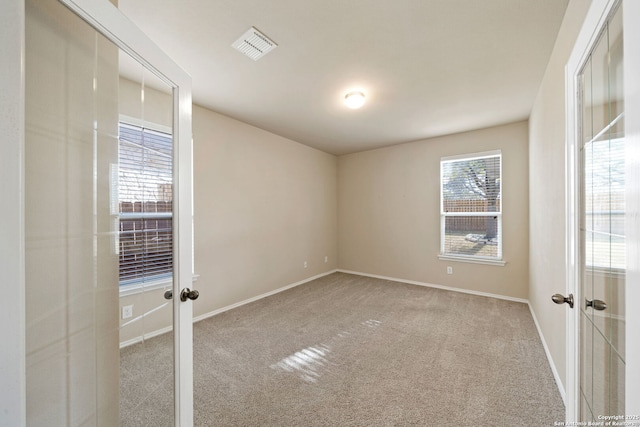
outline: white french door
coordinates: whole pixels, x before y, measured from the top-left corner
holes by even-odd
[[[180,298],[182,291],[191,287],[192,274],[191,155],[191,79],[107,0],[20,0],[3,7],[2,24],[13,22],[9,41],[18,43],[9,60],[16,60],[20,67],[10,68],[2,87],[15,88],[15,103],[5,102],[16,117],[6,130],[9,137],[1,153],[11,155],[12,162],[3,163],[3,178],[14,186],[1,191],[12,202],[9,213],[2,215],[3,223],[17,231],[6,235],[3,228],[2,254],[12,252],[7,269],[11,282],[2,281],[14,290],[16,310],[9,311],[15,327],[6,337],[13,348],[3,351],[3,364],[17,374],[6,377],[16,398],[2,393],[1,425],[119,425],[120,404],[119,363],[120,358],[119,291],[120,214],[118,207],[118,134],[122,57],[130,57],[146,74],[145,81],[161,84],[169,99],[168,112],[173,142],[173,184],[163,190],[172,196],[173,250],[172,298],[168,306],[172,318],[173,340],[172,362],[162,366],[172,383],[167,421],[172,425],[189,426],[193,424],[192,326],[192,294]],[[11,409],[3,407],[6,400],[14,403]],[[5,19],[5,8],[12,12]]]
[[[578,99],[579,139],[580,220],[579,251],[580,260],[579,295],[575,309],[578,313],[580,350],[579,391],[579,412],[581,421],[601,421],[603,416],[624,414],[625,354],[625,311],[626,245],[624,221],[625,209],[625,168],[624,99],[622,6],[618,5],[611,11],[599,36],[578,77],[580,95]]]
[[[567,422],[607,422],[611,417],[637,414],[640,398],[638,387],[639,359],[637,331],[640,320],[632,304],[638,294],[640,261],[638,257],[639,209],[639,135],[640,109],[638,92],[638,49],[635,42],[640,35],[632,22],[640,18],[638,1],[594,0],[567,65],[567,191],[568,291],[573,308],[568,314],[567,347],[568,382],[567,387]]]

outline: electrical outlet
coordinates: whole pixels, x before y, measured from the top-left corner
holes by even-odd
[[[452,273],[453,275],[453,268],[451,266],[447,266],[447,274],[451,275]]]
[[[305,269],[309,266],[308,265],[307,261],[304,261],[303,265],[303,269],[304,267]]]
[[[324,262],[327,263],[328,261],[328,256],[325,256],[324,258]]]
[[[129,305],[127,306],[123,306],[122,309],[122,319],[124,319],[131,318],[133,315],[133,305]]]

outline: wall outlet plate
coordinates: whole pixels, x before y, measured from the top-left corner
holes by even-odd
[[[124,319],[131,318],[133,315],[133,305],[122,306],[122,319]]]

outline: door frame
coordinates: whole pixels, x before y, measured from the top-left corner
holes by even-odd
[[[623,28],[625,41],[636,41],[624,43],[624,76],[634,76],[634,78],[625,78],[625,129],[627,166],[626,171],[626,208],[625,221],[627,244],[626,308],[626,347],[625,352],[626,366],[625,381],[626,410],[627,414],[640,416],[640,346],[637,332],[640,328],[640,311],[635,305],[640,299],[640,77],[640,46],[637,42],[640,38],[640,1],[624,0]]]
[[[640,376],[640,342],[636,332],[640,326],[640,312],[632,307],[632,301],[640,301],[640,80],[629,76],[640,76],[640,48],[629,40],[640,40],[640,28],[636,25],[640,17],[640,1],[621,0],[623,8],[625,99],[625,134],[627,154],[625,230],[627,246],[627,270],[625,291],[626,299],[625,359],[626,363],[625,378],[625,414],[640,415],[640,384],[637,380]],[[579,88],[577,77],[617,0],[593,0],[578,36],[565,70],[566,102],[566,148],[565,152],[566,168],[566,270],[567,294],[572,293],[575,301],[582,301],[579,285],[580,274],[579,241],[580,180],[578,175],[580,161],[578,135],[578,117],[577,113]],[[566,378],[566,422],[576,422],[579,418],[579,373],[580,367],[579,306],[572,310],[567,307]]]
[[[4,386],[0,391],[0,425],[26,426],[25,309],[24,223],[25,71],[24,67],[25,49],[25,0],[2,2],[0,18],[1,35],[0,42],[0,53],[6,61],[7,67],[2,66],[0,84],[3,95],[0,105],[0,129],[6,141],[0,144],[2,175],[0,182],[0,193],[9,209],[0,209],[0,234],[2,241],[0,248],[2,276],[1,285],[4,298],[0,299],[0,319],[3,325],[14,325],[10,328],[0,328],[3,349],[0,353],[0,381]],[[191,287],[193,261],[192,230],[192,111],[191,78],[108,0],[58,0],[173,88],[174,132],[177,141],[174,145],[174,204],[177,208],[174,213],[174,270],[173,295],[179,296],[182,288]],[[193,392],[192,301],[181,302],[176,296],[173,307],[175,387],[175,426],[193,426]]]

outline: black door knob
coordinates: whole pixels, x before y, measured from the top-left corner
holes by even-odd
[[[195,300],[199,297],[199,292],[196,290],[191,290],[188,288],[184,288],[181,293],[180,298],[182,302],[184,302],[188,299]]]

